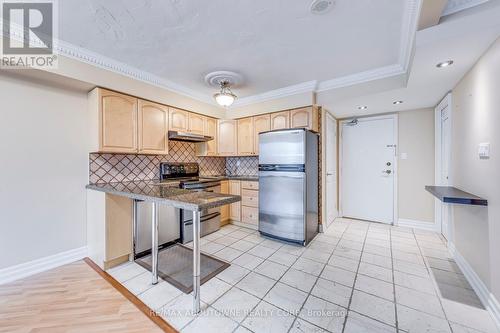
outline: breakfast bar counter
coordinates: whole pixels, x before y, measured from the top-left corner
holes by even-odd
[[[196,314],[200,311],[200,214],[202,210],[221,206],[240,201],[241,197],[237,195],[224,194],[201,191],[192,191],[180,188],[174,184],[169,182],[143,181],[132,181],[128,182],[122,182],[98,184],[90,184],[86,186],[87,189],[132,199],[152,202],[151,222],[152,224],[152,284],[158,283],[158,241],[159,207],[161,204],[192,211],[193,215],[193,309]]]

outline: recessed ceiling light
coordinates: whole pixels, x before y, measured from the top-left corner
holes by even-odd
[[[358,109],[360,110],[364,110],[368,108],[367,106],[359,106]]]
[[[311,4],[310,9],[311,13],[316,14],[324,14],[330,11],[334,4],[335,4],[335,0],[313,0]]]
[[[453,64],[454,63],[453,60],[449,60],[447,61],[441,62],[436,65],[436,67],[441,68],[447,67]]]
[[[401,104],[404,102],[400,100],[398,101],[394,101],[393,104],[396,105]]]

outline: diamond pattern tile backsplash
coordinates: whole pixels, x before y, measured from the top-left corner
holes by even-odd
[[[238,175],[245,176],[258,176],[258,157],[252,156],[250,157],[228,157],[226,160],[226,167],[227,175],[232,176]]]
[[[111,154],[91,153],[89,157],[89,183],[101,183],[155,179],[159,179],[159,166],[160,162],[197,162],[200,166],[200,174],[205,175],[225,175],[226,159],[222,157],[197,157],[195,154],[195,147],[194,143],[175,141],[169,141],[169,155],[146,155],[124,154]]]

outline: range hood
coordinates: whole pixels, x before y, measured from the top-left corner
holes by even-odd
[[[168,131],[168,136],[169,140],[179,141],[194,142],[205,142],[215,139],[211,136],[208,136],[179,131]]]

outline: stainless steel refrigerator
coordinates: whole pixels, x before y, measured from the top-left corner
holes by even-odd
[[[266,236],[305,245],[311,241],[318,232],[318,135],[305,129],[291,129],[265,132],[259,135],[259,232]]]

